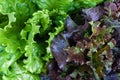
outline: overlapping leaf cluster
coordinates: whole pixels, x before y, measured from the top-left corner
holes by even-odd
[[[51,48],[54,58],[55,56],[55,61],[51,62],[51,63],[49,66],[49,76],[50,76],[52,80],[56,79],[61,80],[74,80],[72,79],[81,80],[99,80],[103,79],[106,80],[110,79],[114,79],[118,80],[119,78],[119,63],[120,65],[119,58],[120,55],[119,50],[119,41],[120,39],[119,34],[120,36],[119,29],[120,31],[119,24],[119,16],[120,10],[119,12],[120,6],[120,2],[116,0],[117,1],[111,2],[105,2],[101,5],[99,5],[95,7],[87,9],[83,9],[82,11],[84,20],[84,25],[76,25],[78,24],[73,21],[77,18],[73,18],[73,20],[69,17],[66,19],[65,24],[66,29],[63,32],[56,36],[52,42]],[[54,67],[57,66],[56,68]]]
[[[46,67],[49,61],[49,59],[53,58],[50,48],[53,38],[59,33],[64,30],[64,22],[70,10],[71,11],[80,8],[79,6],[82,2],[83,6],[87,4],[89,4],[81,0],[78,4],[77,1],[71,0],[59,0],[61,1],[55,0],[0,0],[0,62],[0,79],[3,80],[39,80],[40,78],[41,73],[45,73],[47,69]],[[97,1],[93,0],[93,4],[89,2],[91,7],[94,6],[103,1],[104,0],[101,0]]]
[[[28,0],[24,1],[20,0],[8,1],[4,0],[0,2],[0,14],[1,18],[0,29],[0,61],[1,59],[0,66],[1,66],[0,69],[1,76],[0,78],[4,80],[15,80],[19,79],[26,80],[39,80],[40,77],[39,76],[41,72],[46,72],[46,61],[49,61],[49,58],[53,58],[51,54],[46,52],[46,48],[48,45],[46,42],[47,39],[48,41],[48,32],[54,32],[55,30],[54,28],[56,27],[56,31],[57,30],[55,34],[59,33],[60,31],[64,29],[63,24],[64,19],[67,15],[64,11],[54,10],[50,11],[46,9],[42,10],[37,10],[36,6],[32,2]],[[61,26],[61,29],[57,28],[59,26]],[[49,40],[48,43],[50,42]]]

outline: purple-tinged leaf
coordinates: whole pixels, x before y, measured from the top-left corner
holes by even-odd
[[[85,61],[83,53],[80,49],[81,48],[74,47],[69,48],[65,49],[65,50],[68,54],[66,61],[67,62],[72,62],[72,61],[78,64],[82,65],[86,62]]]
[[[60,69],[64,69],[64,68],[66,64],[66,60],[67,56],[66,52],[64,52],[64,48],[68,47],[69,45],[65,38],[61,35],[57,35],[59,36],[56,36],[52,42],[51,47],[51,48],[53,55],[55,58],[57,62]]]
[[[119,78],[118,73],[114,72],[110,72],[107,76],[104,77],[104,80],[119,80]]]
[[[67,17],[66,21],[65,22],[65,27],[66,27],[68,32],[70,32],[76,29],[77,28],[77,24],[69,17],[71,16]]]
[[[49,71],[48,76],[49,76],[51,80],[56,80],[57,77],[60,73],[56,70],[59,70],[57,63],[54,61],[53,61],[48,65],[48,69]]]
[[[86,15],[84,15],[86,19],[93,21],[96,21],[102,18],[104,14],[104,12],[101,6],[96,6],[98,7],[86,9],[83,9],[83,13]]]

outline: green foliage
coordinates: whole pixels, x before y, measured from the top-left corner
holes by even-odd
[[[40,9],[46,9],[51,10],[55,9],[64,10],[66,12],[71,11],[69,10],[73,10],[77,8],[80,9],[78,8],[85,7],[83,8],[93,7],[102,2],[104,1],[102,0],[58,0],[60,1],[56,0],[32,0],[33,2],[37,4]]]
[[[70,4],[74,1],[72,0],[58,0],[60,1],[56,0],[32,0],[33,2],[37,4],[40,9],[46,9],[50,10],[57,9],[61,10],[68,11],[70,6],[72,5]]]
[[[93,7],[102,2],[104,1],[102,0],[74,0],[75,4],[82,7]]]
[[[15,62],[11,67],[11,68],[8,74],[3,76],[2,79],[5,80],[20,80],[18,79],[27,80],[39,80],[39,76],[26,71],[26,69],[22,67],[22,64],[20,63]]]

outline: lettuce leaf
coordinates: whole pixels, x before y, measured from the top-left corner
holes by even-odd
[[[82,4],[82,7],[87,7],[85,8],[92,7],[93,7],[102,2],[104,1],[102,0],[74,0],[75,3],[73,3],[77,5],[77,3],[80,7]]]
[[[82,7],[86,8],[93,7],[102,2],[104,1],[102,0],[58,0],[60,1],[54,0],[32,0],[32,2],[37,4],[40,9],[45,9],[52,10],[57,9],[62,10],[66,12],[68,12],[76,9],[76,10],[81,8]]]
[[[26,68],[25,69],[32,73],[38,74],[41,73],[41,72],[43,68],[44,63],[41,57],[42,57],[41,55],[43,54],[42,49],[42,45],[38,45],[36,41],[34,39],[35,35],[37,34],[41,35],[45,33],[43,32],[47,32],[46,31],[49,27],[50,29],[51,21],[49,17],[48,10],[44,10],[42,11],[38,11],[34,13],[32,18],[29,19],[26,23],[26,25],[24,29],[22,29],[21,34],[22,40],[23,38],[26,42],[25,49],[25,57],[26,57],[28,58],[24,60],[24,64],[26,65],[22,66]]]
[[[25,80],[39,80],[39,76],[41,73],[46,71],[46,66],[52,57],[53,58],[50,48],[52,41],[54,38],[56,36],[62,31],[64,30],[64,22],[67,16],[68,16],[67,12],[74,9],[76,7],[77,3],[77,1],[73,0],[58,0],[60,1],[54,0],[7,0],[0,0],[0,62],[0,79],[7,80],[16,80],[20,79]],[[79,5],[82,3],[83,5],[86,4],[90,3],[91,6],[91,4],[89,1],[88,3],[80,2]],[[94,1],[96,6],[99,3],[100,2]]]
[[[0,62],[0,72],[2,75],[3,76],[8,76],[10,71],[11,66],[22,57],[25,52],[25,45],[27,44],[26,41],[21,38],[20,33],[22,29],[25,25],[24,22],[27,21],[28,18],[31,17],[33,12],[36,11],[35,5],[28,0],[24,1],[25,0],[13,0],[15,1],[7,0],[1,0],[0,3],[0,14],[1,18],[6,18],[2,20],[0,20],[0,48],[1,46],[0,51],[0,60],[3,62]],[[4,77],[3,80],[11,80],[11,79],[12,78],[5,79]],[[32,77],[32,75],[28,75],[28,77]],[[16,80],[17,79],[12,79],[12,80]],[[3,22],[4,21],[6,22]]]
[[[67,14],[62,11],[56,10],[50,11],[43,9],[45,10],[40,10],[34,13],[32,18],[28,19],[27,23],[26,21],[26,26],[22,29],[20,34],[21,34],[22,39],[25,40],[26,43],[25,48],[25,57],[28,58],[24,60],[24,64],[26,65],[22,66],[27,70],[32,73],[39,74],[43,71],[44,71],[45,62],[43,61],[49,61],[49,59],[53,57],[52,56],[50,49],[51,42],[56,35],[64,29],[64,22],[63,22],[65,19],[67,15]],[[50,34],[48,35],[50,36],[46,42],[45,43],[44,38],[46,38],[46,34]],[[35,40],[36,35],[39,35],[40,36],[40,40]],[[46,51],[45,52],[46,47],[43,47],[43,45],[47,45],[48,46]],[[55,21],[52,21],[53,20],[55,19]],[[54,23],[54,27],[53,25]],[[54,29],[55,27],[55,31]],[[52,20],[51,19],[52,17]],[[58,26],[59,25],[61,26]]]
[[[40,9],[46,9],[50,10],[57,9],[61,10],[68,11],[70,6],[71,6],[71,2],[74,0],[58,0],[60,1],[56,0],[32,0],[33,2],[37,4]]]
[[[46,49],[47,53],[48,56],[52,57],[52,53],[50,48],[52,41],[56,35],[57,35],[62,31],[64,30],[64,25],[62,21],[59,23],[61,24],[58,28],[54,28],[56,29],[56,31],[52,33],[51,31],[49,34],[49,38],[46,42],[48,43],[48,45]],[[45,57],[42,59],[47,60],[49,60]]]
[[[20,80],[18,79],[25,80],[39,80],[39,75],[36,75],[26,71],[26,69],[22,67],[22,64],[20,63],[15,62],[11,67],[10,71],[9,71],[8,75],[5,75],[1,78],[4,80]]]
[[[53,21],[52,22],[54,23],[51,23],[55,25],[55,29],[54,27],[55,30],[51,32],[48,33],[49,37],[48,41],[47,39],[46,42],[48,45],[46,48],[46,50],[47,56],[43,58],[43,59],[48,61],[47,55],[48,57],[49,55],[51,59],[53,57],[52,54],[50,47],[52,42],[53,38],[59,34],[59,33],[65,29],[64,27],[64,23],[65,19],[68,15],[63,11],[58,10],[54,10],[50,12],[50,17],[51,17]]]
[[[9,0],[0,0],[0,13],[4,15],[7,15],[13,12],[14,12],[14,14],[16,18],[16,24],[17,26],[21,26],[21,28],[24,23],[28,18],[29,17],[30,17],[33,12],[36,11],[35,5],[30,1],[28,0],[23,1],[25,0],[11,0],[13,1]]]

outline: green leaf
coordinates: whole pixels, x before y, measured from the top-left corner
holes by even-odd
[[[24,67],[23,69],[23,65],[21,63],[17,63],[15,62],[11,67],[11,68],[8,74],[7,75],[3,75],[2,80],[39,80],[39,75],[36,75],[29,72],[28,73]]]
[[[32,13],[36,10],[35,7],[35,5],[30,2],[32,1],[27,0],[23,1],[25,0],[11,0],[13,1],[9,0],[0,0],[0,13],[4,15],[8,15],[9,13],[13,13],[14,12],[16,19],[16,25],[21,26],[22,26],[27,19],[29,18],[27,17],[30,17]]]
[[[44,63],[42,59],[40,58],[42,53],[44,53],[40,51],[41,49],[38,44],[34,43],[26,45],[25,50],[26,51],[25,56],[28,58],[24,60],[24,62],[25,66],[24,64],[25,69],[32,73],[38,74],[42,72],[43,67]]]
[[[74,3],[74,5],[77,5],[79,7],[83,7],[88,8],[89,7],[93,7],[102,2],[104,1],[102,0],[75,0]]]
[[[0,69],[0,72],[2,72],[6,74],[7,74],[9,70],[8,69],[16,60],[20,58],[22,54],[21,54],[19,50],[15,52],[17,54],[11,53],[7,54],[9,53],[5,52],[0,53],[0,57],[1,55],[0,60],[3,62],[0,62],[0,67],[1,65]]]
[[[51,59],[52,57],[52,53],[50,48],[52,40],[53,40],[55,36],[59,34],[60,32],[64,30],[64,24],[61,20],[60,22],[60,26],[56,27],[55,29],[56,31],[52,33],[50,31],[49,35],[49,39],[45,41],[48,43],[48,47],[46,48],[47,54],[47,56],[43,58],[43,59],[48,61],[48,57],[49,55]]]
[[[52,10],[57,9],[61,10],[68,11],[70,6],[71,6],[71,2],[74,0],[58,0],[60,1],[56,0],[32,0],[33,2],[37,4],[40,9],[45,9]]]
[[[26,41],[21,39],[20,32],[22,28],[23,28],[25,24],[24,23],[32,14],[36,9],[35,10],[35,5],[28,0],[11,0],[13,1],[9,0],[0,0],[0,18],[1,16],[0,23],[0,48],[1,46],[0,51],[0,60],[3,62],[0,62],[0,73],[5,74],[7,75],[9,71],[9,68],[18,60],[22,57],[25,51],[24,49],[26,44]]]

